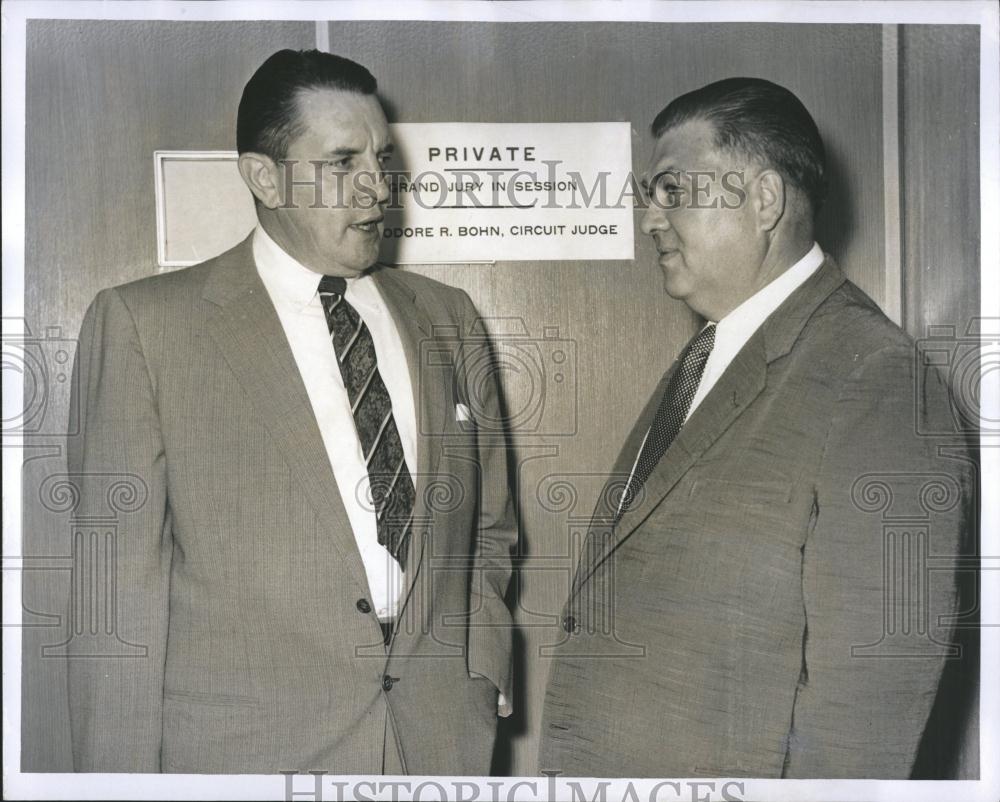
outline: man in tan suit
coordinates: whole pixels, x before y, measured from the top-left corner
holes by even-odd
[[[583,776],[833,778],[906,778],[911,775],[948,655],[956,605],[955,578],[948,562],[958,551],[974,496],[969,459],[960,444],[946,450],[927,436],[926,416],[949,416],[949,395],[937,373],[919,371],[912,342],[814,243],[813,222],[825,191],[823,143],[811,116],[791,91],[759,79],[733,77],[681,96],[659,113],[652,127],[657,143],[644,181],[650,200],[641,227],[656,243],[666,291],[706,321],[659,384],[626,441],[595,515],[563,615],[563,638],[555,647],[545,699],[539,769]]]
[[[485,341],[469,336],[478,315],[465,293],[417,275],[376,267],[382,212],[389,195],[383,170],[392,146],[373,78],[363,66],[326,53],[282,51],[269,58],[246,84],[236,123],[240,171],[256,202],[259,225],[243,243],[202,265],[102,291],[86,314],[75,368],[82,423],[69,451],[71,473],[79,486],[81,515],[101,504],[102,473],[130,474],[146,492],[146,502],[118,528],[115,597],[118,639],[143,649],[140,659],[69,658],[69,694],[74,761],[77,771],[248,773],[320,770],[338,774],[488,774],[498,711],[510,694],[510,615],[504,601],[515,535],[503,444],[474,422],[499,419],[496,383],[467,385],[466,368],[490,359]]]

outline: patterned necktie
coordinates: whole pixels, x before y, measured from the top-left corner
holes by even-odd
[[[671,377],[662,398],[637,461],[635,469],[614,519],[615,525],[634,501],[638,493],[680,430],[701,380],[705,365],[713,348],[716,328],[715,324],[709,324],[690,341],[682,357],[680,365]]]
[[[319,292],[338,363],[351,406],[357,432],[366,461],[377,525],[378,542],[389,550],[405,571],[405,550],[416,493],[412,478],[406,464],[401,441],[392,413],[391,399],[378,370],[375,347],[369,330],[355,309],[345,300],[346,282],[341,277],[323,276],[319,286]]]

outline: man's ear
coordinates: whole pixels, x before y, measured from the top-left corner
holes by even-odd
[[[238,164],[240,173],[244,181],[257,200],[270,210],[279,206],[282,201],[281,192],[280,171],[276,163],[267,155],[251,152],[245,152],[239,155]]]
[[[786,202],[786,188],[784,179],[774,170],[765,170],[758,177],[758,189],[756,202],[759,223],[762,230],[772,231],[784,214]]]

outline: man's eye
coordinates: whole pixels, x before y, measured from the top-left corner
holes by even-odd
[[[683,188],[675,184],[669,183],[657,182],[655,189],[655,200],[662,206],[666,208],[674,208],[679,205],[683,196],[684,192]]]
[[[330,166],[337,170],[345,170],[350,168],[352,160],[349,156],[341,159],[332,160],[328,162]]]

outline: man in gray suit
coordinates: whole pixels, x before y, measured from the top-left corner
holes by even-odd
[[[338,774],[488,774],[498,711],[510,694],[510,614],[504,602],[515,535],[503,444],[476,430],[475,421],[499,418],[496,383],[481,382],[489,348],[471,333],[477,314],[466,293],[419,276],[375,266],[387,189],[383,170],[392,147],[373,76],[361,65],[326,53],[284,50],[266,60],[245,87],[236,124],[240,171],[256,202],[259,225],[243,243],[204,264],[102,291],[85,316],[75,368],[82,432],[69,446],[70,471],[79,485],[81,515],[101,504],[102,473],[130,474],[146,492],[146,503],[120,523],[116,548],[117,637],[144,650],[144,659],[69,658],[69,695],[74,761],[77,771],[245,773],[320,770]],[[477,369],[475,393],[468,388],[466,366]]]
[[[657,387],[628,437],[593,520],[563,615],[563,638],[553,651],[541,732],[540,769],[584,776],[832,778],[907,778],[913,770],[947,656],[956,603],[954,571],[929,569],[930,558],[946,563],[956,554],[974,495],[969,460],[961,446],[945,451],[921,432],[940,431],[925,418],[949,415],[949,395],[937,373],[917,371],[913,344],[814,242],[814,218],[825,194],[824,147],[811,115],[791,92],[765,80],[733,77],[674,99],[653,121],[656,144],[644,181],[650,200],[641,228],[655,240],[666,289],[705,321]]]

